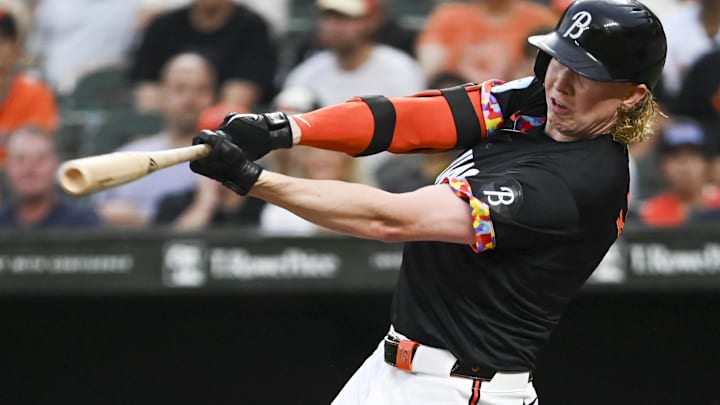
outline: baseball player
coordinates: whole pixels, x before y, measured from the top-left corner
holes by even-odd
[[[211,156],[191,163],[192,171],[215,179],[241,194],[249,194],[285,208],[317,224],[349,235],[386,241],[405,241],[403,259],[391,313],[391,326],[386,337],[335,398],[334,404],[400,405],[404,404],[523,405],[538,404],[532,381],[536,358],[565,308],[621,232],[626,214],[629,183],[627,145],[651,135],[655,105],[650,92],[661,74],[666,52],[666,39],[659,19],[645,6],[635,0],[579,0],[570,5],[552,33],[528,38],[539,50],[532,77],[505,83],[495,80],[398,98],[366,97],[292,117],[279,113],[256,115],[230,114],[217,131],[203,131],[193,142],[212,145]],[[271,150],[295,144],[335,150],[358,156],[387,151],[403,153],[458,149],[462,153],[438,176],[436,184],[407,193],[393,194],[359,184],[294,178],[265,170],[253,161]]]

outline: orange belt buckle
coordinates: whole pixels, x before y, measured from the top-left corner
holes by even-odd
[[[398,346],[396,357],[396,367],[400,369],[404,370],[408,372],[412,372],[412,359],[415,349],[419,346],[418,342],[404,339],[399,341]]]

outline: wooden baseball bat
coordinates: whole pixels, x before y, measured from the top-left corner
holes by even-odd
[[[136,151],[118,152],[87,157],[68,161],[61,165],[57,173],[57,180],[62,189],[68,194],[79,196],[110,188],[139,179],[153,172],[176,164],[206,157],[213,150],[209,145],[202,144],[198,145],[165,150],[144,152]]]

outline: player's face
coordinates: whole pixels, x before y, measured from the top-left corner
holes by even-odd
[[[546,91],[547,113],[546,134],[558,141],[570,141],[580,139],[588,139],[607,133],[614,124],[616,113],[621,106],[628,108],[641,100],[645,94],[644,86],[628,83],[603,82],[597,81],[581,76],[552,58],[547,70],[544,83]]]

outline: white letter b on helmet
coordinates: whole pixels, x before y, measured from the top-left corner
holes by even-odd
[[[563,33],[562,37],[569,37],[572,39],[578,39],[589,25],[592,21],[592,17],[590,13],[586,11],[580,11],[572,16],[572,20],[573,22],[569,28]]]

